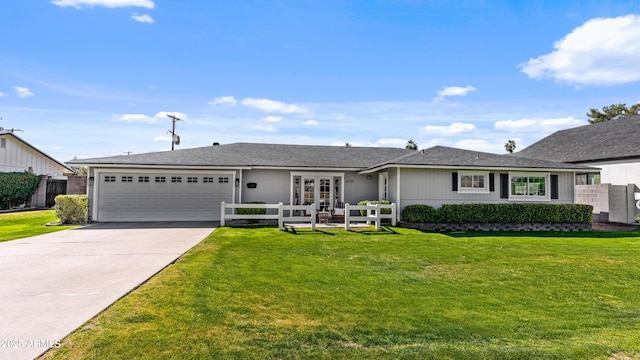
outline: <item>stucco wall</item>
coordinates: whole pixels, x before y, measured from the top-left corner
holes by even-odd
[[[607,183],[615,185],[623,185],[640,183],[640,159],[633,160],[628,160],[612,162],[589,163],[585,165],[601,168],[601,183]]]

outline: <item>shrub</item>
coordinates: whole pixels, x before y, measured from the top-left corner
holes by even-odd
[[[36,190],[42,177],[25,172],[21,173],[15,172],[13,173],[0,173],[0,209],[7,209],[27,202]]]
[[[439,215],[438,210],[430,206],[426,205],[417,204],[406,206],[402,211],[402,219],[405,221],[415,223],[440,223]]]
[[[76,223],[85,224],[88,220],[88,200],[86,195],[59,195],[55,197],[55,211],[57,216],[63,224]]]
[[[262,215],[266,214],[266,208],[236,208],[236,214],[241,215]],[[246,204],[266,204],[266,202],[263,202],[256,201],[252,202],[246,202]]]
[[[453,223],[457,224],[468,223],[501,223],[505,224],[522,223],[592,223],[592,206],[577,204],[445,204],[435,211],[436,215],[432,214],[426,217],[428,221],[419,221],[423,218],[415,214],[421,211],[430,211],[419,208],[414,208],[418,205],[407,206],[403,210],[403,219],[409,222],[440,223]]]
[[[357,203],[358,206],[365,206],[369,203],[372,205],[380,204],[383,205],[387,205],[391,204],[391,202],[386,200],[374,201],[369,200],[365,200]],[[391,210],[392,209],[388,208],[386,209],[382,209],[381,212],[383,214],[391,214]],[[366,216],[366,210],[360,210],[361,217],[362,216]]]

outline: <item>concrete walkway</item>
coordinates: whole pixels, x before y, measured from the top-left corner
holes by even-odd
[[[49,346],[58,346],[61,339],[114,302],[165,267],[202,240],[214,230],[216,224],[211,222],[166,222],[162,223],[116,223],[94,224],[81,228],[0,243],[0,359],[32,359],[45,352]]]

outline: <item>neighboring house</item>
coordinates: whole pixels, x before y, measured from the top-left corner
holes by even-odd
[[[66,193],[66,186],[67,178],[64,174],[72,174],[73,170],[25,141],[12,132],[0,128],[0,172],[27,172],[43,177],[36,191],[26,205],[38,207],[50,207],[54,205],[54,199],[56,195]]]
[[[600,172],[585,172],[577,175],[577,184],[582,185],[604,184],[623,185],[640,183],[640,116],[628,116],[617,119],[559,131],[548,136],[515,154],[515,156],[591,166],[602,169]]]
[[[269,203],[300,204],[315,203],[318,209],[332,209],[337,202],[355,203],[364,200],[388,200],[398,204],[399,210],[410,204],[427,204],[435,207],[451,203],[486,203],[521,202],[574,203],[574,172],[591,171],[584,166],[559,163],[443,147],[439,146],[419,151],[391,148],[322,146],[235,143],[181,150],[79,160],[68,163],[89,167],[89,192],[91,220],[99,221],[220,220],[220,202],[237,203],[260,201]]]
[[[628,223],[635,223],[635,217],[640,211],[640,202],[636,203],[636,195],[640,181],[640,139],[638,135],[640,127],[640,117],[635,115],[559,131],[533,144],[514,155],[519,157],[534,158],[595,167],[601,170],[576,172],[576,202],[593,205],[596,221]]]
[[[63,163],[56,160],[25,141],[12,132],[8,131],[0,130],[0,172],[27,172],[38,175],[46,175],[53,178],[65,179],[64,174],[74,172],[68,167]]]

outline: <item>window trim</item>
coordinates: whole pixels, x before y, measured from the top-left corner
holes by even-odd
[[[551,201],[551,176],[550,172],[509,172],[508,191],[509,196],[509,200],[514,201],[528,201],[532,202],[537,201]],[[529,177],[545,177],[545,196],[531,195],[514,195],[512,192],[512,182],[514,177],[527,177],[527,187],[529,186]]]
[[[486,194],[490,193],[490,185],[489,172],[481,171],[458,171],[457,178],[457,192],[465,194]],[[484,185],[482,188],[478,187],[464,187],[462,181],[463,176],[484,176]],[[472,181],[473,184],[473,178]]]

